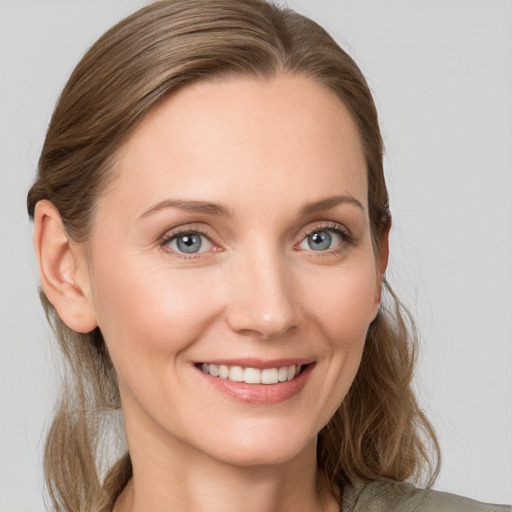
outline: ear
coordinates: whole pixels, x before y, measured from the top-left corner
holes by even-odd
[[[89,282],[85,257],[79,247],[69,239],[64,228],[59,211],[49,200],[41,200],[36,204],[34,216],[34,235],[33,239],[42,287],[48,299],[55,308],[61,320],[72,330],[83,333],[90,332],[97,326],[97,322],[92,305]]]
[[[388,264],[389,256],[389,235],[392,223],[390,218],[383,227],[382,226],[378,248],[378,270],[381,282],[383,281],[385,272]]]
[[[375,316],[377,315],[381,301],[383,284],[384,284],[384,275],[388,264],[389,256],[389,235],[391,227],[391,217],[382,228],[378,242],[376,260],[377,284],[375,302]]]

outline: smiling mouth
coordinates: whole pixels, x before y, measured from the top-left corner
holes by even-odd
[[[304,367],[309,365],[297,365],[283,366],[271,368],[260,369],[251,367],[233,366],[202,363],[196,365],[202,372],[221,379],[225,379],[234,382],[243,382],[249,384],[264,384],[271,385],[291,381],[299,375]]]

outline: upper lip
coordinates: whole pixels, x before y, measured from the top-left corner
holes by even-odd
[[[255,368],[259,369],[274,368],[278,368],[286,366],[301,366],[313,363],[314,359],[304,358],[285,358],[266,360],[255,358],[240,358],[234,359],[216,359],[199,361],[195,364],[212,364],[230,366],[238,366],[246,368]]]

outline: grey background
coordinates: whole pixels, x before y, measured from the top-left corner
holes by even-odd
[[[292,0],[289,5],[321,22],[352,55],[365,73],[376,98],[387,149],[386,164],[394,222],[388,278],[417,318],[421,334],[421,351],[416,385],[423,405],[438,430],[444,455],[443,469],[435,487],[486,501],[512,503],[512,30],[512,3],[508,0]],[[25,200],[53,105],[71,70],[87,47],[117,20],[147,2],[132,0],[0,0],[0,463],[0,512],[43,511],[41,460],[43,440],[58,387],[52,359],[51,336],[36,296],[37,273],[31,245],[31,228],[26,215]]]

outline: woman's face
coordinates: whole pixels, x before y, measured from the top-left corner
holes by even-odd
[[[358,369],[368,327],[378,311],[382,272],[373,250],[368,216],[366,166],[357,130],[347,110],[332,92],[307,77],[283,75],[268,80],[234,79],[197,84],[182,89],[150,112],[119,152],[114,181],[99,200],[87,254],[88,284],[92,307],[117,372],[129,442],[163,454],[168,446],[240,465],[285,462],[314,447],[316,436],[342,401]]]

